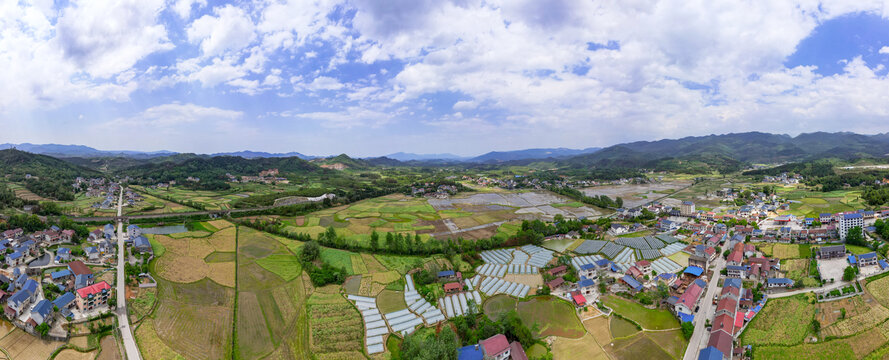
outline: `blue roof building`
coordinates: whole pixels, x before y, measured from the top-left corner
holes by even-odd
[[[685,274],[689,274],[697,277],[702,275],[704,271],[701,267],[695,266],[690,266],[686,268],[684,272]]]
[[[621,279],[621,280],[634,290],[638,291],[642,288],[642,284],[637,281],[636,279],[629,275],[624,275]]]
[[[455,271],[453,270],[444,270],[446,271],[441,271],[438,273],[438,277],[448,277],[455,276]]]
[[[38,290],[39,286],[39,285],[36,281],[32,279],[28,279],[23,286],[22,289],[28,291],[32,294],[36,294]]]
[[[844,219],[854,219],[863,218],[862,214],[858,213],[847,213],[849,214],[844,214]]]
[[[726,278],[724,282],[723,287],[734,287],[740,289],[742,288],[742,280],[738,278]]]
[[[483,352],[478,345],[468,345],[458,349],[458,355],[457,360],[483,360],[484,356]]]
[[[679,318],[682,323],[689,322],[693,322],[694,320],[694,315],[690,314],[682,313],[684,312],[678,312]]]
[[[68,269],[64,269],[59,271],[53,272],[51,274],[51,278],[54,282],[55,281],[66,278],[73,275],[73,273]]]
[[[594,281],[591,279],[587,279],[589,278],[582,277],[578,283],[577,283],[580,288],[585,288],[590,287],[595,285]]]
[[[89,286],[90,277],[86,274],[80,274],[75,276],[75,284],[74,288],[79,289],[84,287]]]
[[[724,357],[721,351],[716,348],[712,346],[707,347],[707,348],[700,350],[698,360],[723,360]]]
[[[53,305],[58,308],[62,309],[70,305],[75,299],[75,295],[71,292],[66,292],[58,297],[53,301]]]
[[[794,282],[793,280],[785,278],[770,278],[765,282],[767,282],[767,286],[771,287],[780,286],[784,286],[788,287],[793,286]]]
[[[857,264],[856,263],[856,259],[855,255],[849,255],[848,258],[848,262],[853,265]]]
[[[47,317],[51,314],[53,305],[49,300],[43,299],[34,306],[31,311],[31,319],[33,319],[37,325],[44,323]]]

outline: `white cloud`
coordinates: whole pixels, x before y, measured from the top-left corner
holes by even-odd
[[[311,120],[320,123],[323,127],[350,129],[356,127],[370,127],[374,128],[383,126],[393,121],[393,114],[389,112],[380,111],[356,107],[349,107],[341,111],[332,111],[310,112],[305,113],[287,112],[283,113],[282,116],[298,119]]]
[[[328,90],[336,90],[343,89],[344,85],[334,78],[325,76],[319,76],[310,83],[305,86],[308,89],[313,91]]]
[[[177,0],[172,6],[172,8],[180,18],[185,19],[189,18],[193,7],[197,7],[199,9],[207,5],[207,0]]]
[[[106,78],[132,67],[135,63],[151,53],[173,49],[173,44],[169,42],[165,27],[157,23],[159,13],[164,5],[164,0],[81,0],[62,11],[55,29],[58,41],[66,57],[73,60],[78,66],[94,77]]]
[[[189,103],[185,104],[177,103],[169,103],[148,108],[133,116],[115,119],[112,124],[117,125],[143,127],[160,128],[176,127],[188,124],[199,123],[210,125],[233,121],[239,119],[243,116],[243,112],[239,111],[222,109],[214,107],[205,107]]]
[[[889,46],[884,46],[880,48],[879,51],[880,54],[889,54]]]
[[[193,43],[199,43],[204,56],[209,57],[219,55],[226,51],[239,51],[251,43],[255,38],[254,25],[248,14],[241,8],[230,5],[213,9],[215,16],[205,15],[193,22],[187,29],[188,40]]]

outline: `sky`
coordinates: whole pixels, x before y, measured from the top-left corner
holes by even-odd
[[[632,141],[749,131],[795,134],[817,131],[848,131],[871,134],[889,131],[889,1],[555,0],[264,0],[256,1],[160,0],[11,0],[0,3],[0,142],[82,144],[105,150],[164,150],[205,153],[245,150],[374,156],[400,152],[476,155],[490,151],[545,147],[587,148]]]

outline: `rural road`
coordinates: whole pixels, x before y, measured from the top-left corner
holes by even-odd
[[[712,312],[712,300],[716,293],[718,287],[717,285],[721,276],[720,272],[725,265],[725,261],[720,255],[716,261],[716,265],[713,270],[714,277],[709,281],[705,295],[701,300],[700,310],[695,314],[694,323],[694,331],[682,360],[694,360],[698,358],[700,349],[705,348],[709,337],[705,326],[707,320],[711,318]]]
[[[769,293],[768,296],[769,299],[787,297],[810,292],[823,292],[846,286],[853,282],[841,281],[826,285],[816,288],[805,288],[797,290],[778,293],[773,294]]]
[[[118,318],[119,329],[122,335],[127,360],[141,360],[142,358],[134,338],[132,330],[130,326],[126,308],[126,293],[125,291],[126,281],[124,269],[124,260],[126,256],[125,249],[123,222],[118,220],[117,227],[118,253],[117,256],[118,260],[117,273],[117,306],[115,311]],[[122,206],[124,187],[121,185],[121,192],[117,208],[118,216],[122,214]]]

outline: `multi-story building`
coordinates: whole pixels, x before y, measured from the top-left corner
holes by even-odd
[[[839,222],[838,227],[839,236],[841,241],[845,241],[848,235],[850,229],[854,227],[858,227],[860,231],[863,231],[864,225],[864,220],[862,214],[858,213],[848,213],[843,215]]]
[[[696,211],[694,202],[689,201],[683,201],[680,207],[680,212],[682,216],[690,216],[688,217],[694,216]]]
[[[78,308],[82,311],[91,310],[99,306],[106,304],[111,292],[111,287],[106,281],[101,281],[101,282],[82,288],[76,290],[77,297],[76,300]]]

